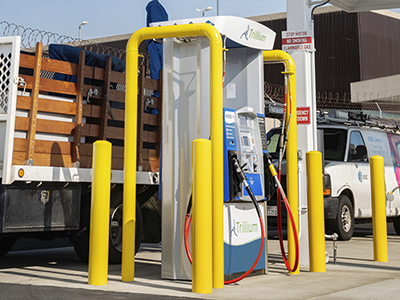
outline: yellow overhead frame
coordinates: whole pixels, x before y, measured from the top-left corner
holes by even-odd
[[[137,97],[138,79],[137,73],[138,67],[139,45],[143,40],[150,39],[196,36],[206,36],[210,42],[210,62],[211,68],[210,75],[210,116],[212,151],[212,194],[213,200],[212,204],[213,234],[213,288],[223,288],[224,284],[223,222],[223,207],[222,203],[223,195],[223,110],[222,55],[222,39],[217,29],[211,25],[203,23],[179,25],[153,27],[148,27],[137,30],[130,38],[127,47],[127,59],[125,109],[125,121],[124,168],[123,215],[123,240],[122,263],[122,281],[134,281],[135,224],[136,202],[136,178],[137,130]]]
[[[287,78],[287,85],[288,91],[287,96],[286,117],[286,122],[285,126],[289,126],[286,155],[287,171],[287,198],[291,209],[293,213],[296,229],[298,232],[299,212],[298,208],[299,204],[298,186],[297,149],[297,114],[296,91],[296,68],[293,58],[288,53],[281,50],[270,50],[268,51],[263,51],[263,57],[264,61],[273,62],[282,62],[285,66],[285,70],[283,73],[288,75]],[[290,227],[290,222],[288,222],[288,254],[289,262],[293,262],[295,259],[295,249],[293,232]],[[299,268],[292,273],[296,274],[299,273]]]

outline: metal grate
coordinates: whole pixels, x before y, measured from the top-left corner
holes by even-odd
[[[12,55],[9,51],[9,53],[1,53],[0,56],[0,113],[4,113],[7,114],[7,111],[9,99],[9,89],[10,83],[11,69],[10,71],[11,65],[11,61]]]
[[[125,92],[126,88],[126,85],[125,84],[117,83],[115,90],[116,88],[116,90]]]

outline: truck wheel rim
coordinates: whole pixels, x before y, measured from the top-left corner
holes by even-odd
[[[342,207],[342,211],[341,216],[343,229],[345,232],[349,232],[351,227],[351,220],[350,211],[349,209],[346,205]]]
[[[114,246],[117,250],[122,252],[122,216],[123,216],[122,212],[123,212],[122,208],[122,204],[121,204],[115,208],[111,216],[110,229],[110,234],[111,240]]]

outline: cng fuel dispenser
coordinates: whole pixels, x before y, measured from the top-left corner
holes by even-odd
[[[236,17],[221,16],[154,23],[151,26],[197,23],[209,23],[219,31],[224,41],[224,80],[223,97],[224,143],[224,199],[219,200],[224,207],[224,271],[227,278],[248,270],[254,263],[261,250],[261,256],[254,270],[266,272],[266,256],[265,245],[261,248],[261,232],[260,219],[266,222],[265,205],[265,191],[264,154],[266,150],[266,135],[264,119],[264,107],[263,50],[272,50],[276,34],[266,27],[256,22]],[[162,277],[170,279],[191,279],[191,265],[186,253],[184,237],[186,212],[191,198],[191,187],[192,141],[199,138],[210,139],[210,48],[209,41],[206,37],[164,38],[163,45],[163,111],[162,138],[161,187],[162,205]],[[248,186],[253,192],[263,218],[259,218],[250,198]],[[244,183],[238,177],[238,168],[248,179]]]
[[[252,266],[259,251],[261,242],[261,226],[249,194],[243,182],[239,182],[236,172],[235,162],[239,163],[247,179],[247,182],[257,201],[265,201],[263,155],[266,151],[266,135],[261,133],[265,131],[265,124],[263,115],[258,115],[252,107],[246,106],[236,110],[224,108],[224,115],[224,188],[224,270],[225,278],[236,277],[232,274],[245,272]],[[266,271],[266,259],[260,259],[254,269]],[[265,202],[260,202],[258,207],[263,214]],[[266,258],[264,246],[260,256]],[[264,225],[266,220],[264,217]]]

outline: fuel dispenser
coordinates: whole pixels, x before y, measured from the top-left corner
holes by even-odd
[[[261,272],[266,272],[266,258],[265,243],[262,243],[262,226],[266,221],[264,155],[266,151],[266,135],[264,119],[264,107],[263,50],[272,50],[276,34],[266,27],[256,22],[242,18],[222,16],[155,23],[151,26],[197,23],[209,23],[219,31],[224,41],[224,67],[223,110],[224,130],[224,199],[220,200],[224,207],[224,248],[225,278],[229,279],[252,268]],[[191,144],[194,139],[210,137],[210,43],[206,37],[164,38],[163,45],[163,107],[161,183],[162,199],[162,277],[170,279],[191,279],[191,265],[185,250],[185,218],[191,199]],[[251,193],[257,201],[258,214],[251,201]],[[257,258],[259,263],[253,265]]]
[[[264,176],[263,153],[267,151],[265,136],[265,124],[263,115],[258,115],[253,108],[246,106],[235,111],[231,109],[224,109],[224,140],[225,144],[224,181],[225,188],[224,193],[224,267],[225,278],[229,278],[234,274],[247,271],[253,264],[261,243],[261,226],[265,225],[258,222],[256,213],[249,194],[244,185],[247,183],[254,195],[256,200],[261,201],[265,200],[264,185]],[[239,164],[248,180],[242,182],[238,179],[235,163]],[[258,260],[255,270],[266,270],[265,260]],[[265,202],[260,202],[260,211],[263,212]],[[261,250],[261,257],[265,257],[265,248]]]

